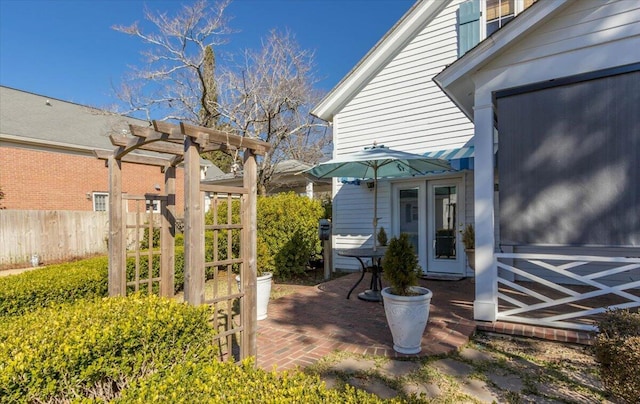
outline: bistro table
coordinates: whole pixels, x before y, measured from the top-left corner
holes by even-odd
[[[382,271],[381,265],[381,261],[386,251],[386,247],[377,247],[376,251],[371,248],[363,248],[343,249],[337,250],[337,255],[356,258],[360,262],[362,269],[362,275],[356,283],[350,290],[347,296],[348,300],[353,291],[363,279],[368,269],[372,274],[370,286],[372,288],[358,294],[359,299],[367,301],[378,302],[382,300],[380,290],[382,289],[382,285],[380,275]],[[367,266],[364,260],[368,258],[371,258],[371,266]]]

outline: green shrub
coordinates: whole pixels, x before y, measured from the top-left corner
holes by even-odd
[[[115,401],[124,403],[135,402],[139,403],[156,402],[185,403],[352,403],[383,403],[381,399],[372,394],[347,386],[345,391],[331,390],[327,389],[317,376],[310,376],[300,372],[284,372],[280,375],[275,372],[268,372],[254,367],[252,361],[247,360],[240,366],[228,363],[212,362],[202,365],[191,363],[182,363],[163,373],[157,373],[147,378],[140,380],[125,391],[122,397]]]
[[[217,241],[215,238],[215,232],[212,230],[205,230],[205,261],[214,261],[214,247],[217,247],[217,260],[223,260],[240,257],[241,239],[240,230],[235,229],[231,231],[232,244],[231,247],[231,255],[229,255],[228,244],[228,230],[219,230],[217,233]],[[228,204],[226,200],[217,201],[217,219],[215,223],[219,225],[224,224],[241,224],[240,209],[240,200],[232,200],[231,219],[229,222],[227,207]],[[210,226],[214,224],[214,210],[211,208],[205,215],[205,224]],[[209,271],[205,275],[208,280],[213,276],[213,268],[207,268]],[[232,267],[236,273],[240,270],[237,264]]]
[[[321,252],[322,244],[318,237],[318,221],[324,216],[324,210],[320,201],[311,199],[291,193],[283,193],[272,196],[258,198],[257,211],[258,243],[257,248],[258,254],[257,261],[259,269],[268,272],[273,272],[276,277],[284,278],[304,272],[309,260]]]
[[[148,249],[149,247],[149,232],[148,228],[144,228],[143,238],[140,242],[140,249]],[[156,249],[160,247],[161,228],[154,228],[153,231],[153,245]]]
[[[594,345],[595,355],[600,367],[600,376],[606,388],[615,395],[630,403],[640,403],[640,312],[633,313],[627,310],[613,310],[606,312],[604,318],[598,325],[600,330]]]
[[[174,269],[174,292],[176,293],[184,289],[184,248],[180,246],[175,248]],[[145,251],[141,251],[139,264],[140,268],[140,279],[148,279],[148,256]],[[127,260],[127,270],[126,274],[127,282],[132,282],[135,278],[135,257],[129,257]],[[161,255],[153,255],[152,277],[159,277],[160,273],[160,265]],[[159,282],[154,282],[152,291],[155,295],[159,293]],[[140,287],[140,291],[143,295],[148,293],[147,285],[143,283]],[[134,286],[127,286],[127,294],[134,292]],[[214,271],[210,267],[204,270],[208,273]]]
[[[393,237],[389,243],[382,264],[384,277],[390,284],[392,294],[404,296],[408,296],[412,294],[410,287],[418,285],[418,277],[421,271],[415,251],[407,233],[401,233],[399,237]]]
[[[57,303],[71,302],[83,298],[103,297],[107,295],[108,287],[108,257],[98,257],[75,262],[49,266],[17,275],[0,278],[0,316],[17,315]]]
[[[108,400],[118,396],[119,392],[130,384],[156,373],[170,372],[173,367],[185,363],[193,364],[210,362],[217,355],[212,341],[214,332],[208,321],[210,313],[207,307],[199,308],[152,296],[146,297],[135,296],[127,298],[107,298],[61,305],[10,318],[0,329],[0,396],[11,402],[61,402],[82,397]]]

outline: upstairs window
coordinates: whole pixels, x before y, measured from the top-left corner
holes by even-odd
[[[520,13],[536,2],[536,0],[468,0],[461,3],[457,12],[458,34],[458,57],[460,57],[470,49],[502,27]]]
[[[93,210],[96,211],[107,211],[109,202],[108,201],[108,193],[97,192],[93,192]]]
[[[515,17],[515,7],[514,0],[486,0],[486,35],[487,37]]]

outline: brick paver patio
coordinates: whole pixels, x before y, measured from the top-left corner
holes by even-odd
[[[356,295],[368,287],[369,273],[352,294],[348,301],[345,296],[361,274],[353,273],[316,286],[298,287],[296,293],[270,301],[267,320],[258,321],[257,350],[257,362],[259,367],[269,370],[276,366],[278,370],[292,369],[298,366],[305,367],[336,350],[394,358],[428,356],[451,353],[466,344],[476,329],[493,332],[542,338],[565,342],[590,343],[593,336],[587,333],[497,322],[493,323],[477,322],[473,320],[474,283],[471,278],[455,281],[420,280],[421,285],[432,290],[433,296],[431,303],[429,321],[422,340],[423,351],[416,355],[404,355],[396,353],[392,347],[392,337],[387,324],[382,303],[360,301]]]
[[[278,370],[292,369],[298,366],[305,367],[336,350],[390,357],[408,357],[444,354],[449,353],[466,344],[476,328],[476,323],[472,320],[474,287],[470,279],[455,281],[431,281],[421,280],[422,285],[432,290],[434,294],[431,302],[429,322],[423,336],[423,351],[417,355],[400,355],[392,349],[392,338],[386,320],[382,303],[360,301],[356,294],[367,288],[369,274],[347,301],[346,295],[361,274],[355,273],[312,287],[300,288],[297,293],[270,301],[268,319],[259,322],[257,342],[259,367],[271,370],[275,364]]]

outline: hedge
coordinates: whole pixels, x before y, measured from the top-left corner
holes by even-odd
[[[257,261],[258,273],[271,272],[278,278],[287,278],[292,275],[302,273],[306,270],[309,260],[320,254],[322,246],[317,234],[318,222],[325,214],[325,210],[321,201],[315,200],[290,192],[269,196],[259,196],[257,203]],[[225,231],[220,231],[218,235],[218,257],[221,261],[227,258],[227,235]],[[229,220],[227,214],[227,201],[220,201],[218,205],[217,218],[217,224],[227,224]],[[212,260],[213,232],[205,232],[206,249],[205,253],[208,261]],[[233,239],[232,252],[234,257],[239,257],[240,241],[240,232],[235,230],[231,233]],[[231,221],[235,224],[240,223],[240,205],[238,201],[234,201],[232,205],[232,214]],[[207,225],[212,225],[214,220],[213,211],[209,210],[204,218]],[[183,243],[182,237],[176,237],[176,243]]]
[[[600,367],[600,376],[607,390],[629,403],[640,403],[640,313],[626,310],[612,310],[606,312],[604,318],[599,323],[599,332],[594,345],[595,355]]]
[[[214,359],[217,352],[212,342],[214,331],[208,322],[210,309],[206,306],[198,308],[154,296],[107,298],[61,305],[10,318],[0,329],[0,396],[10,402],[61,402],[80,397],[106,399],[115,398],[131,383],[159,372],[165,372],[182,363],[205,363]]]
[[[108,291],[108,257],[97,257],[75,262],[49,266],[20,274],[0,278],[0,316],[17,315],[39,308],[61,303],[70,302],[80,299],[106,296]]]
[[[257,209],[258,214],[257,223],[258,253],[257,262],[260,270],[264,271],[273,272],[275,277],[286,278],[295,274],[303,273],[310,259],[321,253],[322,245],[318,237],[318,222],[325,214],[322,202],[292,193],[283,193],[272,196],[258,198]]]
[[[134,295],[130,297],[108,298],[81,301],[38,310],[8,319],[0,330],[0,395],[2,401],[21,403],[44,402],[107,402],[130,403],[164,402],[179,403],[259,402],[306,403],[379,403],[384,401],[375,396],[349,386],[344,391],[328,390],[318,376],[312,376],[299,372],[269,372],[256,368],[251,357],[240,365],[217,361],[218,351],[213,343],[214,331],[208,322],[211,308],[195,307],[159,297]]]
[[[205,364],[183,363],[174,367],[167,372],[159,373],[138,381],[125,391],[120,399],[114,401],[120,403],[147,403],[151,402],[184,403],[354,403],[363,403],[402,402],[398,400],[384,401],[374,395],[347,385],[344,391],[327,389],[318,376],[312,376],[299,372],[284,372],[278,375],[275,371],[268,372],[254,367],[252,360],[246,360],[239,366],[228,363],[212,362]]]

